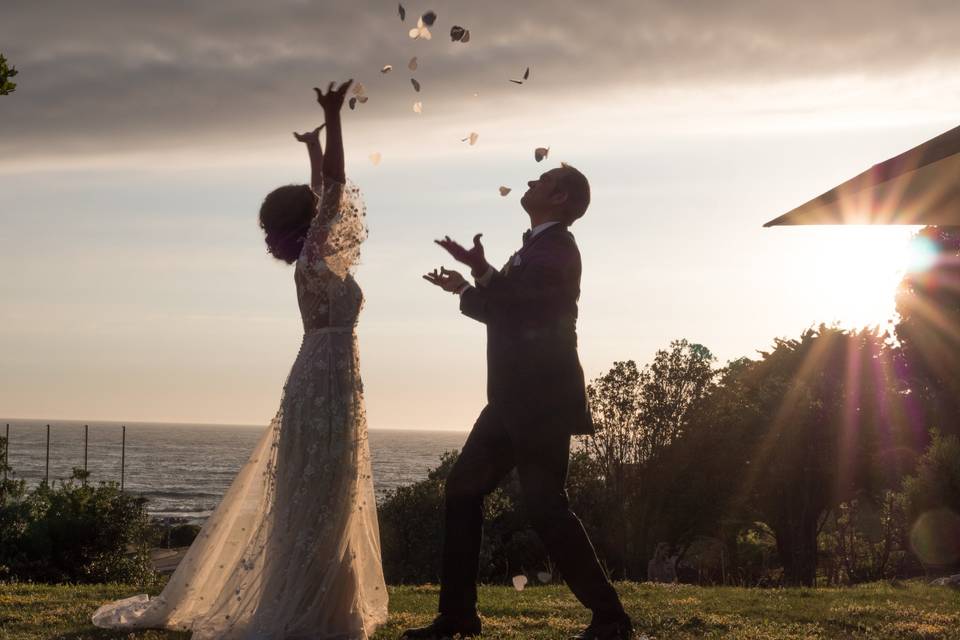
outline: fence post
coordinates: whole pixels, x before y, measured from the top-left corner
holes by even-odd
[[[50,439],[50,426],[48,423],[46,426],[46,450],[45,473],[45,478],[44,483],[49,485],[49,461]]]
[[[7,476],[8,458],[10,445],[9,432],[10,425],[7,422],[6,427],[5,443],[4,456],[4,481],[7,481]]]
[[[120,490],[123,491],[124,487],[125,456],[125,434],[126,428],[124,424],[122,427],[122,441],[121,464],[121,477]]]
[[[85,429],[84,436],[84,471],[83,486],[86,486],[87,482],[88,456],[88,425],[84,425]]]

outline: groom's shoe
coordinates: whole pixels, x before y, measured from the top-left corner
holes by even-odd
[[[400,640],[451,640],[456,636],[463,638],[473,637],[481,635],[481,621],[477,615],[464,617],[441,614],[436,617],[432,623],[424,627],[408,629],[401,635]]]
[[[570,640],[628,640],[633,638],[633,629],[631,619],[624,613],[622,617],[611,620],[605,620],[603,621],[594,619],[589,626],[580,632],[570,637]]]

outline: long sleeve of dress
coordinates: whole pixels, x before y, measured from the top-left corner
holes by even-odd
[[[327,179],[321,191],[316,212],[309,229],[301,252],[300,261],[302,265],[311,271],[316,271],[325,267],[325,257],[328,253],[325,249],[328,239],[328,235],[340,212],[342,198],[345,184]]]

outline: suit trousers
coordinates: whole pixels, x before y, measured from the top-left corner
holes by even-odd
[[[445,496],[445,520],[439,613],[461,616],[475,616],[477,600],[477,580],[483,521],[483,500],[513,468],[517,468],[525,509],[533,526],[571,590],[583,605],[594,612],[595,617],[614,617],[624,613],[620,600],[601,567],[593,547],[580,521],[570,509],[565,486],[569,462],[570,434],[550,429],[549,420],[511,424],[498,408],[488,404],[481,413],[446,481]]]

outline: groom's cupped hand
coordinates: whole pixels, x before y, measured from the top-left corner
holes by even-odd
[[[473,248],[467,249],[447,236],[440,240],[434,242],[443,248],[457,261],[469,267],[473,276],[478,277],[482,276],[490,267],[485,258],[484,249],[480,241],[483,234],[477,233],[473,239]]]
[[[424,279],[450,293],[458,293],[469,285],[465,279],[460,273],[441,267],[439,271],[435,269],[431,272],[423,276]]]

